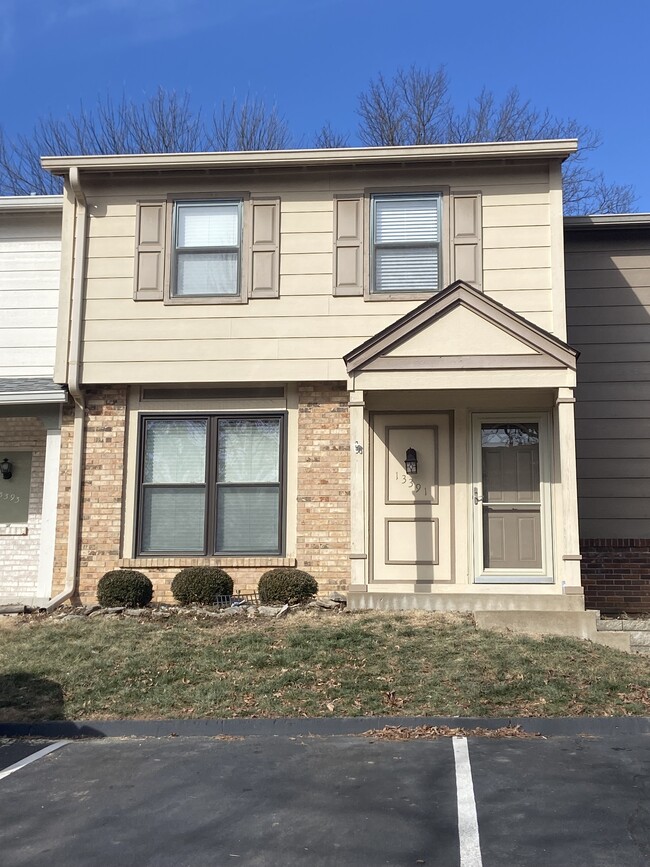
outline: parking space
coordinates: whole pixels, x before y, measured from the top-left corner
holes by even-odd
[[[640,736],[616,739],[554,738],[547,740],[469,739],[469,753],[480,840],[480,852],[462,844],[468,821],[461,802],[457,752],[451,740],[379,741],[353,736],[299,737],[112,739],[73,742],[0,781],[0,850],[4,867],[27,865],[223,865],[408,865],[423,864],[441,867],[472,867],[574,865],[639,867],[648,863],[648,737]]]
[[[14,765],[27,765],[26,761],[50,746],[52,742],[39,739],[19,739],[8,738],[4,739],[0,739],[0,779],[14,772],[12,769]]]

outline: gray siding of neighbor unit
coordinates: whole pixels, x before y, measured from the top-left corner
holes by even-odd
[[[581,538],[650,538],[650,226],[614,226],[567,227],[565,245],[569,343],[580,351],[576,411],[579,509]]]

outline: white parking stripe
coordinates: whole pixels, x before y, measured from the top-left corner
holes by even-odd
[[[478,823],[470,760],[467,741],[466,737],[453,737],[453,743],[456,777],[458,827],[460,850],[460,867],[482,867],[482,859],[480,845]]]
[[[39,751],[31,755],[0,771],[0,780],[45,756],[69,743],[69,741],[60,741],[46,747]]]

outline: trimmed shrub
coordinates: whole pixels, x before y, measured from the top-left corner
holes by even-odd
[[[260,601],[265,604],[282,603],[294,604],[308,600],[318,592],[318,585],[315,579],[308,573],[297,569],[287,568],[276,568],[263,574],[259,580],[258,589]]]
[[[225,571],[217,567],[199,566],[182,569],[174,578],[171,585],[172,595],[182,605],[195,604],[214,605],[218,596],[231,596],[233,592],[233,580]]]
[[[118,607],[141,608],[147,606],[153,596],[153,585],[149,578],[139,571],[126,569],[118,569],[107,572],[99,581],[97,588],[97,597],[100,605],[104,607]]]

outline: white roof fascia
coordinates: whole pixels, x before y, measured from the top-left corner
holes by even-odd
[[[63,195],[31,195],[29,196],[4,196],[0,197],[0,212],[56,212],[62,210],[63,204]]]
[[[391,147],[374,147],[327,149],[300,149],[269,151],[245,151],[167,154],[135,154],[68,156],[43,156],[40,161],[43,167],[54,174],[65,175],[74,167],[82,171],[157,171],[175,169],[213,169],[265,167],[289,167],[352,165],[380,163],[411,163],[415,162],[542,158],[564,159],[576,151],[578,146],[576,139],[510,142],[424,145]]]
[[[0,405],[50,404],[61,404],[67,401],[68,395],[66,390],[52,392],[32,392],[0,393]]]

